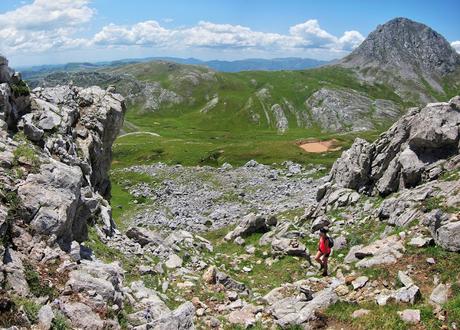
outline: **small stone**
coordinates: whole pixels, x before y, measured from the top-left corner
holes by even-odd
[[[351,285],[351,283],[358,277],[354,275],[349,275],[345,277],[345,284],[347,285]]]
[[[238,245],[244,245],[245,241],[241,236],[237,236],[239,237],[235,238],[234,243]]]
[[[358,310],[357,310],[353,312],[351,317],[354,319],[359,318],[360,318],[369,314],[370,312],[370,310],[364,309],[360,309]]]
[[[420,310],[411,309],[407,309],[403,311],[399,311],[398,314],[403,321],[407,323],[414,324],[416,324],[420,322]]]
[[[181,267],[183,262],[182,258],[175,254],[171,254],[168,259],[165,263],[165,266],[170,269],[173,269]]]
[[[408,287],[414,284],[413,280],[404,272],[400,271],[398,273],[398,278],[401,283],[406,287]]]
[[[343,296],[347,295],[350,291],[348,288],[349,287],[345,285],[340,285],[338,286],[333,290],[338,294],[336,295]]]
[[[428,264],[432,264],[432,265],[436,264],[436,262],[434,258],[427,258],[426,261]]]
[[[210,319],[210,324],[211,328],[218,328],[220,327],[220,323],[219,319],[213,317],[213,318]]]
[[[244,272],[248,273],[252,271],[252,267],[244,266],[243,269]]]
[[[168,281],[164,281],[162,284],[162,292],[164,293],[168,290],[169,286],[169,282]]]
[[[246,247],[245,251],[249,254],[254,254],[256,250],[254,246],[252,245],[250,245]]]
[[[205,315],[205,309],[203,308],[198,308],[196,311],[196,315],[197,317],[201,317]]]
[[[367,283],[369,279],[368,277],[364,276],[360,276],[351,283],[353,287],[354,290],[356,290],[365,286]]]
[[[41,307],[38,313],[39,328],[42,329],[47,330],[51,328],[52,323],[54,316],[54,314],[50,305],[46,305],[42,307]]]
[[[238,298],[238,293],[234,291],[228,291],[227,294],[228,299],[231,301],[236,301]]]
[[[140,275],[153,274],[154,272],[152,268],[148,266],[144,265],[140,265],[138,269]]]
[[[72,241],[70,250],[69,254],[72,260],[76,262],[78,262],[81,260],[80,249],[80,245],[78,242],[74,241]]]
[[[248,311],[242,309],[240,310],[236,310],[230,313],[227,318],[230,324],[239,325],[243,326],[245,328],[249,327],[255,324],[256,320],[253,314]]]
[[[203,273],[202,278],[206,284],[215,284],[216,282],[216,272],[217,274],[216,268],[215,266],[211,266]]]
[[[430,296],[430,301],[437,304],[441,305],[447,302],[449,293],[450,285],[444,284],[441,283],[434,288]]]

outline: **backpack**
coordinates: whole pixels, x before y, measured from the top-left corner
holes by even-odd
[[[334,246],[334,241],[332,237],[328,236],[327,236],[329,243],[329,248],[333,248]]]

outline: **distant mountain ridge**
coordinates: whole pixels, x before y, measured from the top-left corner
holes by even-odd
[[[122,65],[148,62],[153,61],[166,61],[180,64],[197,65],[205,66],[214,70],[224,72],[257,71],[298,70],[317,67],[331,63],[331,61],[325,61],[306,58],[291,57],[285,58],[275,58],[271,59],[251,58],[247,59],[230,61],[222,60],[212,60],[206,61],[194,58],[162,57],[139,58],[110,61],[96,62],[92,63],[88,62],[78,62],[55,65],[42,65],[27,67],[18,67],[17,69],[21,71],[24,78],[29,79],[34,78],[55,72],[65,71],[68,72],[92,70],[114,67]]]

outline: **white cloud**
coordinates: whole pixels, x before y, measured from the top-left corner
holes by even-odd
[[[80,38],[73,38],[74,34],[82,24],[89,22],[96,11],[88,6],[90,0],[35,0],[34,2],[22,6],[14,10],[0,14],[0,49],[9,52],[40,52],[52,49],[65,49],[71,47],[78,47],[88,42]]]
[[[129,47],[148,48],[159,50],[167,50],[173,53],[181,51],[199,52],[205,50],[209,52],[241,52],[283,56],[294,54],[330,52],[331,56],[342,55],[358,46],[364,38],[358,31],[347,31],[341,36],[336,36],[321,28],[318,20],[312,19],[290,27],[289,32],[285,34],[257,31],[245,26],[228,24],[218,24],[202,20],[193,26],[176,28],[166,28],[157,21],[149,20],[129,25],[108,24],[93,35],[85,38],[78,37],[97,12],[90,6],[90,0],[35,0],[30,4],[26,4],[14,10],[0,14],[0,50],[10,55],[31,54],[65,50],[102,50],[107,47],[125,49]],[[164,18],[163,23],[173,22],[172,18]]]
[[[89,0],[36,0],[31,4],[25,5],[13,10],[0,15],[0,28],[10,27],[14,27],[19,30],[46,30],[78,25],[89,21],[96,11],[88,6]]]
[[[456,53],[460,53],[460,41],[455,41],[451,43],[451,46],[458,52]]]
[[[94,44],[118,46],[136,45],[179,48],[188,47],[231,49],[259,49],[275,51],[301,48],[305,49],[324,48],[333,51],[350,50],[357,46],[364,38],[358,31],[348,31],[339,38],[321,29],[317,20],[309,20],[303,23],[290,27],[290,33],[285,35],[281,34],[256,31],[242,25],[220,24],[204,21],[200,21],[196,26],[177,29],[169,29],[162,27],[157,21],[148,21],[129,26],[120,26],[112,24],[103,28],[93,39]]]
[[[135,45],[146,46],[166,46],[174,37],[175,32],[161,27],[159,23],[155,21],[144,21],[146,22],[141,22],[129,27],[125,26],[120,26],[113,24],[103,27],[103,29],[94,36],[92,43],[98,45],[121,46]]]
[[[338,39],[326,31],[320,28],[318,21],[313,19],[300,24],[295,25],[290,27],[289,31],[291,35],[298,37],[305,41],[306,45],[313,48],[320,48],[327,45],[332,45],[337,43]]]
[[[338,41],[341,46],[340,48],[344,50],[352,50],[360,45],[364,40],[365,39],[363,35],[357,31],[346,31],[344,34]]]
[[[274,33],[267,33],[250,30],[252,29],[240,25],[218,24],[202,21],[196,26],[180,30],[177,31],[177,36],[181,43],[190,47],[219,48],[264,48],[276,46],[278,44],[283,42],[284,36]]]

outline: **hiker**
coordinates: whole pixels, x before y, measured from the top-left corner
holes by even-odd
[[[320,237],[318,245],[318,251],[316,255],[315,259],[320,265],[320,270],[323,270],[322,276],[327,276],[328,263],[328,259],[331,252],[331,247],[330,240],[327,234],[328,230],[328,229],[324,227],[320,229],[319,234]]]

